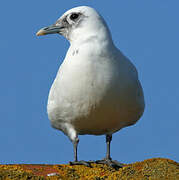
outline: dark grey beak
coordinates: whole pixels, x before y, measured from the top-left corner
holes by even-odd
[[[36,34],[38,36],[44,35],[51,34],[59,33],[60,35],[61,30],[65,28],[64,27],[59,25],[60,24],[57,25],[55,24],[48,27],[45,27],[39,30]]]

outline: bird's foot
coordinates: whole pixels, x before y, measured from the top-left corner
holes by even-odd
[[[72,165],[84,165],[88,167],[92,167],[90,162],[85,161],[81,160],[82,161],[75,161],[71,162],[70,160],[69,164]]]
[[[124,165],[123,164],[118,162],[118,161],[110,159],[104,158],[105,159],[95,161],[96,164],[105,164],[117,170],[120,168],[122,168]]]

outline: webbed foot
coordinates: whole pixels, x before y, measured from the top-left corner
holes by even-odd
[[[105,159],[107,158],[104,159],[95,161],[96,164],[105,164],[117,170],[120,168],[122,168],[124,165],[123,164],[118,162],[118,161],[110,159]]]
[[[69,164],[72,165],[84,165],[88,167],[92,167],[90,162],[85,161],[81,160],[82,161],[75,161],[71,162],[70,160]]]

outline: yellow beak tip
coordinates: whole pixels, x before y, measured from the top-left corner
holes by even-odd
[[[36,34],[36,36],[40,36],[45,35],[44,31],[43,30],[39,30]]]

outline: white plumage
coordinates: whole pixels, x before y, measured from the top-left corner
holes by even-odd
[[[110,32],[103,18],[92,8],[85,6],[74,8],[68,11],[51,26],[40,30],[36,35],[41,35],[53,33],[59,33],[66,37],[70,42],[70,47],[62,64],[60,67],[56,77],[50,90],[47,109],[49,118],[53,127],[64,132],[77,147],[78,141],[78,135],[86,134],[101,135],[103,134],[111,136],[115,132],[124,127],[135,124],[136,122],[142,115],[144,110],[144,102],[143,91],[139,81],[137,71],[133,64],[117,49],[113,43]]]

